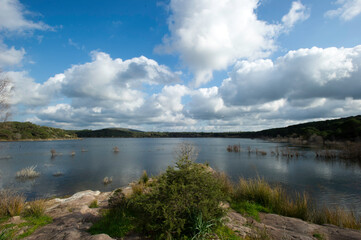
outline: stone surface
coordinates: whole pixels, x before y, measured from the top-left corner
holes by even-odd
[[[30,236],[24,239],[33,240],[46,240],[50,239],[59,240],[86,239],[84,240],[108,240],[113,239],[106,234],[90,235],[87,231],[96,220],[100,218],[99,209],[107,207],[109,197],[112,193],[101,193],[98,191],[89,191],[79,192],[68,198],[62,199],[56,198],[47,202],[47,209],[46,213],[53,218],[53,222],[37,230]],[[348,239],[353,240],[361,240],[361,231],[345,229],[330,225],[318,225],[306,222],[299,219],[285,217],[273,214],[260,213],[260,223],[251,218],[245,217],[230,209],[226,218],[226,225],[234,231],[238,235],[244,238],[248,237],[256,239],[264,239],[267,235],[269,239],[296,239],[307,240],[316,239],[313,234],[320,234],[326,240],[344,240]],[[131,235],[121,239],[128,240],[136,240],[145,239],[137,235]],[[96,199],[100,208],[89,208],[90,203]],[[125,195],[132,194],[132,188],[128,187],[122,190]],[[8,221],[18,222],[22,221],[20,217],[13,217]],[[223,204],[224,207],[228,205]]]
[[[266,235],[271,239],[293,239],[308,240],[317,239],[312,235],[317,234],[322,236],[324,240],[361,240],[361,231],[341,228],[333,225],[318,225],[306,222],[299,219],[270,214],[260,213],[260,223],[250,218],[244,218],[241,214],[231,211],[228,214],[229,222],[226,224],[241,237],[250,236],[257,237],[262,239],[262,234]]]

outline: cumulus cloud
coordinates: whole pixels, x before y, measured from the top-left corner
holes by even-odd
[[[25,54],[26,53],[24,49],[22,48],[18,50],[13,46],[10,48],[5,44],[0,41],[0,67],[3,67],[15,65],[20,64]]]
[[[182,100],[189,90],[186,86],[178,84],[180,75],[172,72],[169,68],[143,56],[136,58],[125,60],[118,58],[112,59],[107,53],[95,51],[91,53],[92,61],[83,64],[75,65],[61,73],[50,78],[42,84],[37,83],[24,72],[6,72],[8,78],[13,80],[14,92],[11,104],[26,105],[26,114],[35,115],[30,120],[40,123],[49,124],[65,127],[70,126],[75,127],[87,127],[111,126],[115,124],[122,124],[138,126],[156,124],[171,127],[194,124],[194,120],[185,117]],[[161,86],[161,91],[150,95],[145,89],[154,85]]]
[[[220,89],[221,94],[226,103],[232,105],[250,105],[268,102],[284,98],[290,100],[320,98],[321,97],[339,99],[350,97],[357,99],[361,98],[361,83],[359,80],[361,76],[361,46],[357,46],[353,48],[327,48],[325,49],[314,47],[310,49],[302,49],[288,52],[285,56],[279,57],[274,63],[272,60],[240,61],[236,64],[228,79],[224,80]]]
[[[251,61],[239,61],[229,74],[229,78],[225,79],[220,87],[201,88],[190,92],[191,99],[186,107],[187,113],[191,118],[200,122],[204,122],[214,131],[258,130],[267,128],[280,127],[307,121],[320,120],[360,114],[361,108],[361,45],[353,48],[323,48],[300,49],[296,51],[291,51],[274,61],[268,59]]]
[[[157,47],[155,51],[170,53],[179,53],[182,61],[195,75],[194,85],[199,86],[209,81],[212,77],[213,70],[223,70],[234,63],[237,59],[256,59],[269,56],[276,48],[275,39],[281,32],[289,30],[296,22],[307,19],[308,15],[305,7],[299,2],[294,2],[290,11],[282,20],[284,24],[270,24],[259,19],[255,12],[259,5],[259,0],[230,0],[226,1],[208,0],[171,0],[170,5],[171,16],[168,18],[169,24],[170,36],[165,36],[163,40],[163,44]]]
[[[341,5],[339,8],[332,10],[327,11],[325,14],[326,17],[338,17],[344,21],[348,21],[352,19],[361,13],[361,0],[338,0],[335,2],[337,5]]]
[[[304,6],[300,1],[296,1],[292,3],[292,6],[288,14],[284,15],[282,19],[283,24],[286,29],[290,29],[298,22],[307,20],[309,17],[310,16],[309,9]]]
[[[17,0],[0,0],[0,31],[21,32],[31,30],[45,30],[52,28],[42,22],[34,22],[25,18],[27,12],[22,4]]]
[[[17,72],[11,71],[3,73],[4,77],[10,80],[13,89],[10,101],[11,105],[22,104],[29,106],[36,106],[49,104],[52,98],[55,96],[56,92],[60,88],[60,84],[61,79],[57,76],[50,78],[46,83],[42,84],[37,83],[34,79],[30,77],[26,71]]]

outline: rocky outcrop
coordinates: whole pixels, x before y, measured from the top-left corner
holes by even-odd
[[[240,235],[241,237],[252,236],[259,239],[291,239],[310,240],[314,239],[335,240],[361,240],[361,231],[346,229],[330,225],[318,225],[311,223],[309,223],[299,219],[281,216],[274,214],[270,214],[260,213],[260,223],[250,218],[245,218],[240,214],[233,211],[228,212],[228,220],[227,226]]]
[[[50,239],[59,240],[71,240],[75,239],[96,240],[108,240],[112,238],[105,234],[94,235],[90,235],[87,231],[90,227],[100,216],[99,209],[107,207],[109,197],[111,193],[101,193],[98,191],[89,191],[79,192],[68,198],[61,199],[57,198],[47,202],[48,207],[46,213],[53,218],[53,222],[39,229],[25,239],[32,240],[46,240]],[[231,229],[238,235],[244,238],[248,236],[258,239],[299,239],[304,240],[317,239],[332,240],[361,239],[361,231],[345,229],[330,225],[318,225],[306,222],[299,219],[280,216],[280,215],[260,213],[260,223],[251,218],[247,218],[230,209],[227,216],[228,220],[226,224]],[[89,208],[90,202],[97,200],[100,208]],[[136,235],[132,236],[128,236],[122,239],[128,240],[143,239],[139,236]],[[124,195],[130,195],[132,191],[131,186],[123,189]],[[15,218],[11,221],[17,222],[22,220]]]
[[[71,240],[75,239],[96,240],[107,240],[112,238],[105,234],[94,235],[90,235],[87,231],[93,223],[95,221],[99,218],[99,208],[90,208],[88,207],[92,201],[97,200],[100,207],[105,207],[110,193],[101,193],[98,191],[92,191],[88,190],[88,191],[79,192],[68,198],[62,199],[57,198],[47,202],[48,207],[46,213],[53,218],[53,222],[39,229],[25,239],[32,240],[46,240],[50,239],[57,240]]]

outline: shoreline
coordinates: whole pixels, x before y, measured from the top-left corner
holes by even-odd
[[[83,138],[51,138],[47,139],[28,139],[12,140],[8,140],[0,139],[0,142],[38,142],[45,141],[43,142],[52,141],[56,141],[73,140],[83,140]]]

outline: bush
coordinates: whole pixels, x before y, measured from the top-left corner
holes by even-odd
[[[186,236],[190,237],[199,234],[201,220],[202,226],[213,226],[213,222],[216,222],[224,216],[225,210],[220,207],[220,202],[225,199],[225,195],[222,190],[222,184],[213,174],[213,173],[203,166],[193,162],[193,156],[186,154],[194,154],[193,150],[187,149],[188,145],[183,145],[180,154],[177,158],[176,167],[168,167],[165,173],[156,178],[151,184],[146,185],[141,182],[142,188],[137,190],[127,199],[121,191],[114,192],[116,196],[110,198],[109,205],[114,209],[126,209],[136,220],[134,223],[137,230],[149,235],[153,235],[161,239],[185,238]]]

